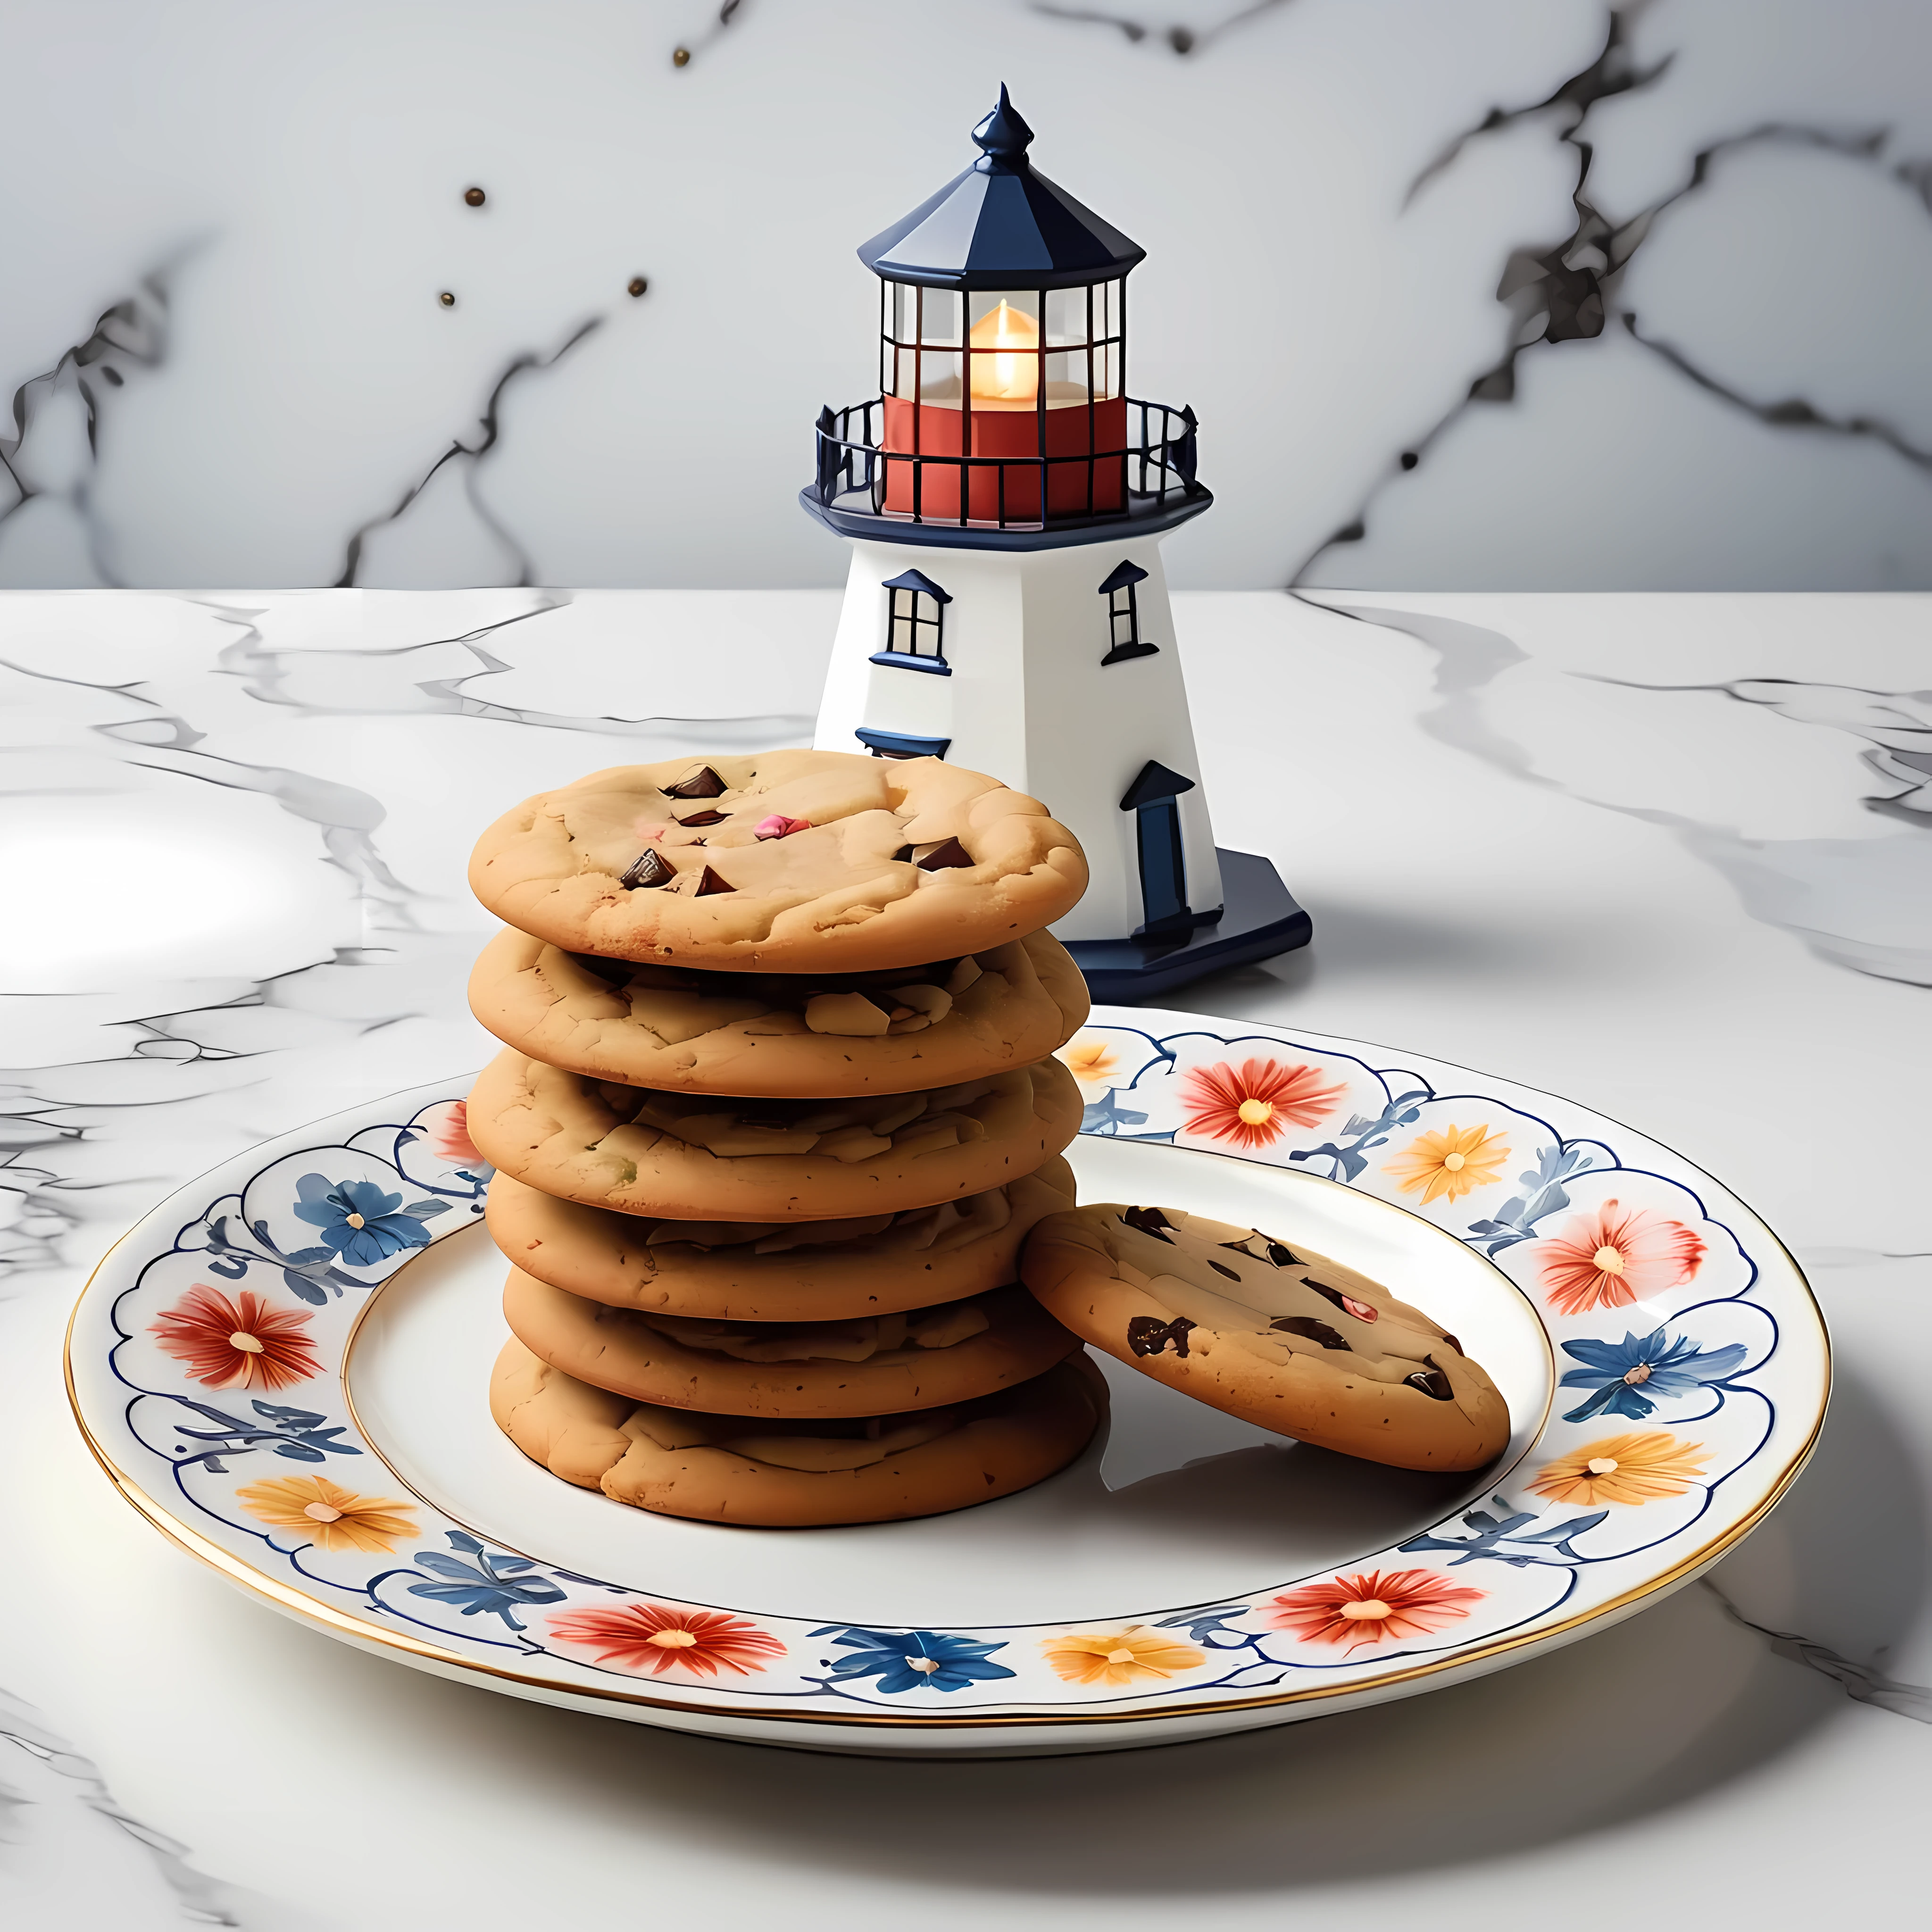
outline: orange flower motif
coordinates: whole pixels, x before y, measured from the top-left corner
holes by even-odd
[[[1534,1492],[1562,1503],[1642,1504],[1651,1500],[1679,1496],[1702,1476],[1705,1464],[1700,1442],[1682,1442],[1666,1431],[1636,1432],[1600,1438],[1544,1466],[1528,1486]]]
[[[1303,1641],[1343,1646],[1349,1652],[1435,1633],[1470,1614],[1466,1606],[1483,1599],[1487,1593],[1475,1588],[1453,1585],[1433,1571],[1419,1570],[1359,1574],[1304,1587],[1276,1598],[1260,1614],[1269,1627],[1289,1631]]]
[[[212,1288],[197,1283],[171,1309],[162,1312],[149,1327],[164,1352],[187,1364],[190,1373],[206,1387],[281,1389],[314,1378],[323,1366],[311,1340],[302,1332],[312,1317],[305,1311],[274,1310],[250,1290],[242,1290],[233,1303]]]
[[[416,1123],[426,1134],[430,1150],[440,1160],[452,1166],[470,1168],[488,1168],[490,1165],[470,1137],[466,1122],[466,1102],[454,1100],[426,1111]]]
[[[1245,1149],[1270,1146],[1281,1137],[1287,1125],[1313,1127],[1335,1110],[1335,1098],[1345,1090],[1346,1082],[1324,1086],[1322,1070],[1307,1064],[1284,1065],[1272,1059],[1250,1058],[1238,1070],[1229,1063],[1192,1070],[1184,1076],[1182,1092],[1186,1131],[1232,1142]]]
[[[236,1497],[249,1514],[275,1528],[302,1532],[326,1552],[350,1548],[368,1553],[389,1552],[398,1540],[415,1536],[418,1527],[407,1504],[398,1499],[362,1496],[320,1477],[295,1477],[266,1480],[239,1489]]]
[[[742,1676],[766,1669],[766,1660],[785,1654],[784,1644],[748,1620],[716,1611],[680,1610],[655,1603],[635,1603],[620,1606],[562,1612],[549,1618],[549,1630],[554,1639],[592,1649],[600,1661],[635,1674],[662,1675],[675,1667],[703,1676],[716,1676],[724,1670]]]
[[[1572,1316],[1600,1307],[1618,1307],[1688,1282],[1695,1274],[1707,1252],[1706,1243],[1690,1227],[1647,1208],[1622,1210],[1616,1198],[1606,1199],[1594,1215],[1577,1217],[1539,1246],[1538,1267],[1553,1308]]]
[[[1444,1198],[1453,1202],[1478,1187],[1489,1185],[1498,1178],[1510,1148],[1484,1124],[1464,1130],[1451,1124],[1442,1132],[1425,1132],[1385,1165],[1384,1171],[1396,1179],[1402,1192],[1420,1192],[1424,1206]]]
[[[1203,1650],[1136,1624],[1114,1633],[1066,1635],[1041,1640],[1046,1661],[1064,1681],[1123,1686],[1147,1676],[1163,1680],[1200,1666],[1207,1660]]]
[[[1059,1050],[1058,1056],[1082,1084],[1096,1084],[1108,1079],[1118,1071],[1121,1061],[1114,1049],[1102,1036],[1082,1034]]]

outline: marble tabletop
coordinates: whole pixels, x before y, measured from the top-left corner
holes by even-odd
[[[1805,1265],[1834,1330],[1838,1388],[1815,1462],[1768,1523],[1701,1582],[1610,1631],[1484,1680],[1384,1707],[1217,1742],[1094,1757],[916,1766],[764,1750],[574,1715],[416,1674],[277,1617],[163,1542],[113,1495],[71,1425],[59,1372],[62,1326],[88,1270],[123,1228],[167,1191],[250,1143],[364,1098],[478,1065],[489,1046],[464,1008],[463,977],[488,924],[462,883],[473,832],[513,799],[604,764],[803,741],[837,611],[836,593],[506,591],[20,593],[0,597],[0,877],[4,879],[0,1371],[15,1472],[0,1488],[0,1918],[20,1932],[137,1932],[191,1922],[315,1932],[667,1918],[706,1924],[1275,1927],[1327,1910],[1351,1926],[1756,1923],[1875,1916],[1922,1894],[1922,1816],[1932,1760],[1932,1616],[1928,1616],[1932,1264],[1922,1116],[1897,1112],[1932,1074],[1932,599],[1906,596],[1191,594],[1174,602],[1221,842],[1266,852],[1315,917],[1310,950],[1202,982],[1173,1003],[1408,1047],[1566,1094],[1665,1141],[1721,1176],[1772,1223]]]

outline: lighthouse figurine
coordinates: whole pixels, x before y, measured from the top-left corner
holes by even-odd
[[[1031,131],[1001,88],[998,104],[973,132],[982,154],[966,171],[857,251],[880,281],[880,395],[819,418],[815,480],[800,494],[806,509],[850,543],[851,567],[814,741],[818,748],[950,759],[1045,799],[1085,849],[1091,880],[1082,902],[1056,928],[1100,1000],[1153,999],[1209,972],[1305,944],[1311,925],[1264,856],[1216,848],[1160,556],[1162,536],[1212,505],[1198,478],[1193,412],[1130,398],[1126,390],[1126,278],[1145,251],[1031,168]]]

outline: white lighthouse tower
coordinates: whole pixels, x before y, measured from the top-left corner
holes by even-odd
[[[973,134],[982,156],[950,184],[858,250],[881,281],[881,394],[819,419],[816,480],[800,496],[806,508],[850,543],[851,568],[814,742],[819,748],[951,759],[1043,799],[1085,848],[1092,880],[1082,903],[1056,928],[1102,1000],[1156,998],[1208,972],[1305,944],[1311,926],[1265,857],[1217,849],[1199,770],[1160,552],[1163,534],[1212,504],[1196,477],[1194,415],[1126,394],[1126,277],[1145,251],[1031,169],[1026,150],[1034,136],[1001,88],[998,104]]]

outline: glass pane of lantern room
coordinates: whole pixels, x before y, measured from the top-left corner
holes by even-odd
[[[1033,410],[1036,405],[1040,376],[1039,356],[1040,292],[1037,290],[974,291],[968,295],[968,344],[973,406],[998,410]]]
[[[916,341],[916,290],[908,284],[887,282],[882,285],[881,383],[884,394],[910,398],[916,394],[917,368],[915,351],[902,346]]]
[[[938,353],[930,346],[922,350],[920,394],[926,402],[957,405],[960,392],[960,355],[956,352],[960,341],[962,298],[958,291],[925,288],[920,306],[920,340],[926,345],[940,345]]]
[[[923,291],[921,338],[925,344],[957,347],[960,341],[960,295],[956,291],[929,287]]]
[[[970,292],[967,297],[969,328],[977,326],[988,316],[995,313],[1004,303],[1020,318],[1009,326],[1024,334],[1029,332],[1036,343],[1039,332],[1041,292],[1036,289]]]
[[[1049,346],[1069,348],[1084,344],[1089,340],[1089,305],[1090,296],[1094,335],[1102,333],[1100,326],[1105,310],[1102,289],[1083,286],[1046,291],[1046,341]]]
[[[1058,351],[1044,358],[1048,407],[1052,408],[1085,403],[1088,399],[1088,352],[1084,350]]]

